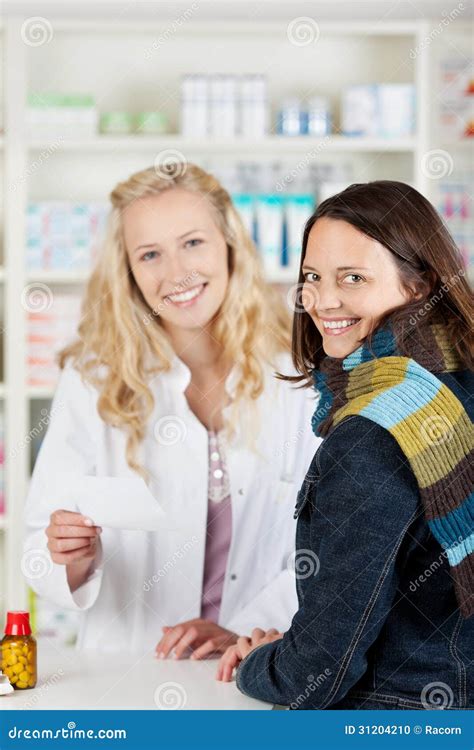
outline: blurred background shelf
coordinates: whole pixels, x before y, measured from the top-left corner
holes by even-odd
[[[86,283],[89,277],[90,273],[85,271],[77,272],[57,271],[39,270],[34,271],[28,271],[26,275],[27,281],[31,283],[38,282],[55,285],[82,285]]]
[[[360,138],[334,134],[319,138],[307,136],[293,137],[272,135],[258,139],[235,138],[231,139],[194,139],[182,137],[178,134],[170,134],[157,137],[146,135],[134,135],[122,137],[104,135],[82,140],[30,140],[27,147],[32,151],[45,151],[52,148],[59,150],[77,152],[103,152],[110,151],[123,152],[136,151],[157,152],[170,148],[178,149],[185,155],[191,152],[209,153],[213,154],[218,153],[238,155],[242,153],[269,153],[276,156],[281,156],[282,152],[289,154],[304,154],[311,151],[325,152],[411,152],[416,149],[417,143],[414,137],[394,139],[386,138]]]

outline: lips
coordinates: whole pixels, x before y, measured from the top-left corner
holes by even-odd
[[[325,320],[321,319],[321,323],[323,324],[323,328],[324,334],[331,336],[335,336],[342,335],[355,327],[361,320],[357,318],[348,318],[342,319],[329,320]]]
[[[164,299],[174,305],[180,307],[188,307],[195,303],[202,295],[207,285],[207,281],[182,292],[175,293],[165,296]]]

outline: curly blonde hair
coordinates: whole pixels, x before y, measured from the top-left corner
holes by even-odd
[[[98,413],[105,422],[124,430],[127,436],[126,457],[129,466],[148,482],[149,472],[138,462],[138,449],[144,438],[146,425],[154,407],[154,397],[147,382],[150,376],[170,369],[174,354],[169,338],[156,314],[146,302],[132,274],[123,236],[122,211],[134,201],[179,187],[199,195],[209,203],[228,247],[229,282],[224,300],[212,323],[211,333],[221,345],[224,361],[240,365],[240,377],[236,387],[232,412],[236,415],[235,406],[244,399],[249,403],[259,398],[264,386],[264,364],[274,365],[277,353],[290,349],[290,316],[278,292],[265,282],[257,251],[228,193],[214,176],[193,164],[176,164],[173,173],[163,175],[153,167],[140,171],[115,187],[109,196],[112,205],[103,246],[87,284],[82,304],[78,338],[59,352],[57,360],[61,370],[69,359],[85,380],[99,389]],[[106,365],[106,377],[99,376],[98,367]],[[146,363],[157,363],[147,370]],[[232,432],[232,425],[226,423],[226,428]]]

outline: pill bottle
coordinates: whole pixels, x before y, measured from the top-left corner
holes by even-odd
[[[35,687],[37,679],[37,646],[35,638],[32,636],[28,612],[22,611],[9,611],[7,615],[5,634],[0,644],[1,654],[0,667],[3,673],[7,675],[11,684],[16,689],[25,689]]]

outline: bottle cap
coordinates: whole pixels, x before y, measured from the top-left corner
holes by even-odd
[[[5,635],[31,635],[31,630],[29,618],[29,613],[26,611],[7,611],[7,618],[5,630]]]

